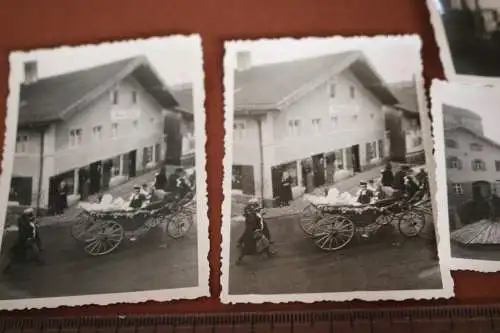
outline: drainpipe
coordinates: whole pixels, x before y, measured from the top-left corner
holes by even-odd
[[[40,147],[39,162],[38,183],[37,194],[36,203],[36,207],[37,215],[40,216],[40,204],[42,192],[43,174],[44,152],[44,140],[45,128],[41,128],[39,134],[40,132]]]
[[[260,188],[261,204],[263,207],[264,203],[264,157],[263,140],[262,123],[262,119],[259,115],[256,119],[258,127],[258,140],[259,144],[260,166],[260,176],[261,174]]]

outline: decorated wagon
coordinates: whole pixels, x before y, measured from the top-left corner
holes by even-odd
[[[369,204],[360,204],[353,202],[347,204],[329,203],[322,200],[309,200],[309,204],[303,209],[299,222],[301,228],[313,241],[316,246],[325,251],[333,251],[341,249],[350,243],[356,233],[363,233],[376,230],[384,225],[395,224],[400,233],[408,237],[415,237],[421,232],[425,225],[426,217],[432,214],[430,198],[423,192],[418,191],[411,199],[400,197],[394,197],[375,201]]]
[[[117,249],[124,239],[133,240],[162,224],[166,224],[166,230],[169,236],[175,239],[183,238],[189,231],[193,223],[196,210],[195,194],[193,190],[180,199],[172,194],[168,194],[161,201],[153,202],[144,207],[137,209],[124,208],[118,209],[92,209],[92,205],[83,205],[76,221],[71,228],[71,235],[77,240],[84,243],[84,249],[90,256],[99,256],[107,254]]]

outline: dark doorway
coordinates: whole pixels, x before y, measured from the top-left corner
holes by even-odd
[[[32,205],[32,177],[13,177],[11,181],[11,190],[9,194],[9,201],[13,201],[17,202],[21,205]]]
[[[273,166],[271,170],[272,176],[272,184],[273,198],[276,198],[280,196],[280,191],[282,178],[283,176],[283,167],[279,166]]]
[[[232,170],[233,168],[233,172],[232,187],[234,189],[240,190],[245,194],[251,195],[255,195],[255,190],[254,173],[253,166],[243,165],[233,165]]]
[[[103,190],[108,190],[111,177],[111,171],[113,166],[113,162],[112,160],[108,160],[104,162],[102,168],[103,169],[102,174],[102,184]]]
[[[359,149],[359,145],[353,145],[351,148],[352,167],[354,172],[361,172],[360,158]]]
[[[314,186],[316,187],[323,186],[325,183],[325,163],[324,154],[320,154],[312,156],[313,164],[314,182]]]
[[[491,186],[489,182],[485,181],[477,181],[472,183],[472,190],[473,200],[475,201],[489,198],[491,194]]]
[[[137,152],[138,151],[134,150],[128,153],[128,173],[130,178],[132,178],[136,177],[136,160]]]
[[[101,189],[102,164],[100,160],[91,164],[90,165],[89,175],[90,179],[90,194],[94,194],[99,192]]]
[[[52,214],[55,212],[55,205],[57,193],[57,190],[59,186],[60,181],[61,181],[59,177],[55,176],[49,178],[49,190],[48,205],[49,213]]]

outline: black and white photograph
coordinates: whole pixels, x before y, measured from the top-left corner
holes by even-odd
[[[440,52],[440,57],[448,80],[457,80],[468,82],[496,83],[500,82],[500,33],[500,1],[496,0],[427,0],[436,39]]]
[[[10,57],[9,92],[0,192],[2,228],[0,267],[0,309],[15,309],[97,304],[126,303],[196,298],[209,295],[208,224],[206,195],[203,66],[201,37],[193,35],[163,37],[81,46],[11,52]]]
[[[226,138],[222,239],[222,298],[223,303],[306,302],[337,300],[427,299],[453,296],[453,283],[447,265],[439,260],[441,248],[435,238],[434,207],[435,170],[432,162],[432,141],[423,88],[420,37],[402,36],[308,38],[298,39],[271,39],[225,42],[224,68]]]
[[[440,208],[446,218],[440,219],[442,226],[439,230],[441,237],[449,243],[451,269],[459,269],[485,271],[500,271],[500,136],[497,126],[500,120],[497,108],[500,102],[500,88],[444,82],[435,80],[432,85],[432,111],[436,134],[436,149],[439,153],[438,186],[440,190],[439,201],[444,205]]]

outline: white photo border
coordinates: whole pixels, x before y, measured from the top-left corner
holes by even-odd
[[[22,77],[22,63],[35,53],[66,49],[97,48],[102,46],[132,44],[145,41],[152,42],[161,42],[175,40],[187,40],[193,43],[193,50],[198,53],[199,59],[196,79],[193,80],[193,94],[195,138],[196,188],[196,224],[197,232],[198,286],[192,287],[105,294],[35,298],[0,300],[0,310],[14,310],[44,308],[53,308],[61,306],[106,305],[121,303],[137,303],[149,301],[156,301],[160,302],[178,300],[193,299],[210,296],[209,285],[209,274],[210,270],[208,258],[209,248],[207,183],[205,147],[206,143],[205,120],[205,97],[202,42],[200,36],[196,34],[189,35],[171,35],[137,39],[71,46],[37,49],[25,52],[21,51],[10,52],[9,59],[10,68],[9,75],[9,92],[7,100],[7,112],[5,122],[5,140],[2,157],[2,172],[0,176],[0,221],[5,221],[7,204],[14,159],[18,118],[20,87],[16,78]],[[3,235],[4,222],[0,222],[0,231]],[[0,240],[0,247],[3,240],[3,236]]]
[[[357,291],[348,292],[289,294],[256,294],[234,295],[229,293],[230,242],[231,224],[231,196],[233,149],[232,145],[234,112],[234,70],[236,66],[236,53],[251,44],[260,42],[273,43],[288,43],[301,42],[305,44],[320,40],[341,42],[345,40],[357,39],[360,43],[383,41],[388,39],[399,40],[404,43],[415,44],[416,51],[420,54],[422,41],[418,35],[379,35],[374,37],[362,36],[344,37],[340,36],[326,37],[287,38],[225,41],[224,70],[224,101],[225,119],[224,123],[225,133],[225,153],[223,161],[224,168],[222,216],[221,275],[221,302],[226,304],[237,303],[276,303],[297,302],[310,303],[322,301],[348,301],[357,299],[369,301],[390,300],[451,298],[454,294],[453,287],[454,285],[446,258],[441,254],[446,253],[446,244],[438,238],[436,233],[438,254],[440,258],[440,270],[443,289],[426,290]],[[426,156],[426,165],[430,168],[431,179],[434,178],[434,171],[432,167],[432,145],[430,123],[424,90],[423,69],[421,57],[419,55],[419,60],[417,76],[418,103],[423,121],[422,126]],[[433,196],[433,211],[436,216],[436,196]]]
[[[439,214],[438,225],[439,236],[445,245],[444,253],[449,259],[451,270],[466,270],[482,272],[495,272],[500,271],[500,261],[488,260],[459,258],[451,256],[451,241],[449,223],[447,188],[446,153],[444,131],[444,126],[443,105],[450,101],[445,98],[455,87],[464,86],[464,84],[448,82],[435,79],[432,83],[431,88],[431,97],[432,107],[431,111],[435,136],[435,148],[436,152],[435,157],[437,165],[437,175],[436,177],[438,190],[437,195],[439,206],[438,210]],[[486,89],[492,89],[487,87],[476,86],[475,88]]]
[[[437,0],[426,0],[428,9],[430,13],[430,19],[436,41],[439,51],[439,55],[444,71],[445,77],[450,81],[454,81],[464,83],[474,84],[491,85],[500,84],[500,77],[489,77],[485,76],[461,74],[457,73],[454,65],[452,56],[442,19],[437,7],[436,2]]]

